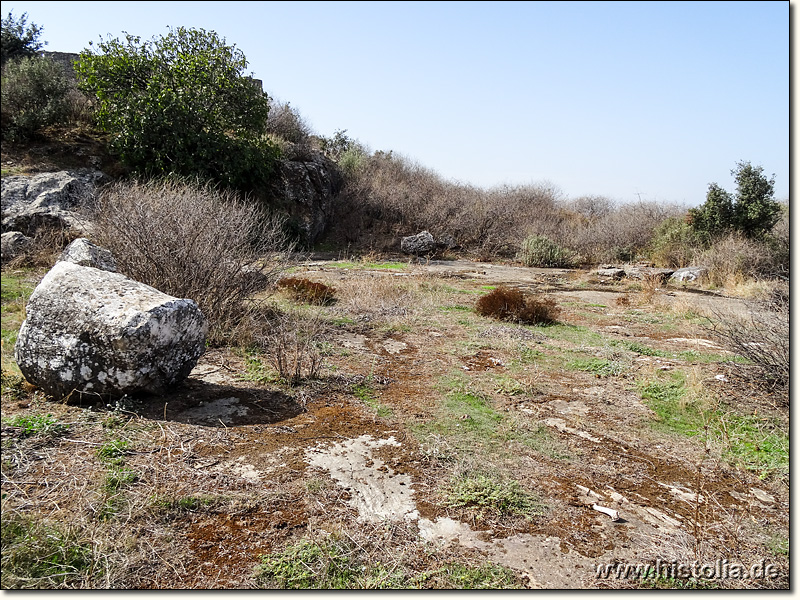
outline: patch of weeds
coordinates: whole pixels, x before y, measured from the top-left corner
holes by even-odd
[[[103,462],[114,465],[120,465],[123,461],[123,456],[129,451],[129,442],[126,440],[114,439],[98,447],[96,454]]]
[[[586,327],[562,323],[557,323],[531,329],[551,339],[558,339],[582,346],[587,346],[598,347],[607,345],[608,341],[602,335],[597,333]]]
[[[220,501],[219,497],[209,496],[186,496],[181,498],[167,497],[159,497],[154,499],[152,503],[152,510],[162,515],[168,517],[177,517],[186,513],[195,512],[212,507]]]
[[[574,458],[568,447],[558,439],[553,436],[549,428],[542,423],[537,423],[533,429],[526,429],[518,426],[513,428],[514,434],[508,438],[517,442],[527,447],[544,456],[557,460],[564,460],[568,461]]]
[[[676,373],[667,381],[653,381],[640,385],[640,394],[647,404],[657,415],[657,420],[654,424],[654,428],[691,437],[697,435],[703,431],[713,414],[705,408],[699,400],[690,397],[687,391],[685,376],[681,373]]]
[[[789,434],[767,421],[751,415],[745,416],[729,413],[719,415],[714,425],[714,429],[719,432],[727,448],[726,454],[736,463],[749,470],[757,472],[762,479],[772,475],[789,479]]]
[[[8,425],[22,429],[22,434],[26,436],[40,435],[43,436],[56,436],[65,433],[68,429],[68,425],[60,423],[50,414],[44,415],[16,415],[3,421]]]
[[[3,303],[11,302],[15,300],[22,299],[29,297],[34,288],[26,279],[24,275],[18,275],[4,272],[0,281],[0,298]]]
[[[546,355],[542,351],[526,345],[519,346],[518,354],[512,361],[512,366],[532,364],[543,358]]]
[[[774,554],[778,556],[789,557],[790,553],[790,549],[789,538],[775,535],[767,542],[767,548]]]
[[[77,587],[102,574],[102,566],[95,556],[92,541],[85,538],[77,527],[56,525],[4,513],[0,524],[2,533],[1,576],[3,589],[51,589]]]
[[[530,393],[530,387],[524,385],[512,377],[503,374],[502,376],[496,377],[493,381],[494,392],[501,395],[508,396],[513,396],[526,395]]]
[[[625,371],[625,365],[617,361],[593,357],[595,358],[576,358],[568,362],[566,366],[572,369],[589,372],[598,377],[614,377],[619,376]]]
[[[544,505],[533,495],[528,492],[515,480],[501,480],[482,474],[473,474],[461,476],[450,482],[445,493],[445,505],[450,508],[464,508],[477,511],[480,519],[487,514],[498,517],[507,516],[522,516],[528,518],[544,514]]]
[[[439,306],[438,309],[439,311],[447,313],[456,312],[468,312],[472,311],[472,307],[461,305],[448,305],[444,306]]]
[[[611,344],[616,346],[620,345],[630,351],[644,356],[663,357],[673,357],[674,353],[666,351],[658,350],[637,342],[624,341],[620,342],[615,341]]]
[[[450,563],[435,571],[424,574],[426,586],[441,589],[523,589],[520,579],[512,570],[505,567],[490,563],[475,567],[465,565],[457,563]]]
[[[403,587],[402,583],[404,579],[402,572],[397,573],[396,581],[391,577],[392,573],[385,565],[375,564],[362,564],[353,548],[342,540],[332,537],[318,542],[305,539],[288,546],[284,550],[263,556],[254,573],[257,585],[261,587],[283,589],[364,589],[368,581],[377,588]],[[376,571],[380,571],[384,576],[383,581],[372,578]]]
[[[378,401],[375,390],[369,382],[364,382],[366,383],[354,385],[352,389],[353,393],[356,397],[376,411],[377,416],[384,418],[390,417],[394,414],[392,410]]]
[[[678,357],[685,361],[693,363],[708,364],[730,362],[741,364],[751,364],[751,362],[742,356],[730,354],[731,355],[725,355],[713,353],[708,353],[698,352],[693,350],[679,352]]]
[[[273,370],[264,364],[256,351],[248,351],[245,353],[246,367],[245,373],[239,375],[240,380],[249,381],[261,384],[274,383],[277,379],[276,375]]]
[[[135,471],[126,467],[118,467],[116,466],[109,469],[104,478],[102,486],[103,491],[109,494],[115,493],[121,489],[129,486],[138,481],[139,477]]]

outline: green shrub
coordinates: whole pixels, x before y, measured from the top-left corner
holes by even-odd
[[[573,265],[574,255],[571,251],[557,244],[545,236],[533,235],[528,237],[523,241],[519,255],[519,260],[528,267],[568,267]]]
[[[35,56],[11,60],[4,65],[1,83],[2,119],[2,135],[4,140],[15,141],[27,140],[44,127],[60,123],[66,119],[70,106],[67,94],[70,88],[62,67],[48,58]]]
[[[555,322],[561,310],[552,298],[534,298],[516,289],[501,286],[481,297],[476,303],[476,312],[481,315],[505,321],[533,324],[549,324]]]
[[[692,263],[696,254],[702,247],[701,240],[695,231],[686,220],[671,216],[656,228],[651,245],[650,256],[651,260],[661,267],[672,268],[680,268],[688,266]]]
[[[115,39],[99,42],[96,52],[91,49],[83,50],[76,65],[79,88],[97,98],[97,123],[112,135],[112,146],[123,162],[140,174],[173,174],[205,177],[234,188],[250,190],[268,182],[278,157],[278,151],[265,137],[270,98],[244,72],[247,62],[242,52],[234,46],[229,46],[213,32],[179,27],[165,35],[143,43],[139,37],[126,34],[125,40]]]

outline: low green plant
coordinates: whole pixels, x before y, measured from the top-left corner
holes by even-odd
[[[426,586],[441,589],[489,590],[508,589],[518,589],[522,588],[519,576],[506,567],[490,563],[478,566],[469,566],[458,563],[448,563],[439,569],[423,574]]]
[[[497,517],[508,516],[520,516],[531,518],[544,513],[544,505],[533,495],[528,492],[515,480],[502,480],[482,474],[470,474],[461,476],[450,482],[445,494],[445,505],[451,508],[465,508],[476,511],[481,518],[487,514]]]
[[[282,551],[263,556],[255,571],[256,582],[259,586],[282,589],[353,589],[362,588],[367,569],[377,569],[379,565],[362,565],[355,559],[353,549],[343,541],[335,538],[329,538],[318,542],[305,539],[286,547]]]
[[[0,528],[2,532],[2,547],[0,577],[3,589],[48,589],[80,587],[90,587],[93,580],[102,574],[103,567],[92,542],[78,527],[56,524],[8,513],[4,510]]]
[[[96,452],[97,456],[104,462],[112,464],[120,464],[123,460],[123,456],[128,452],[130,443],[127,440],[113,439],[99,446]]]
[[[526,238],[522,243],[518,258],[523,264],[529,267],[569,267],[574,265],[575,256],[573,252],[563,247],[544,236],[533,235]]]
[[[576,358],[566,363],[569,368],[592,373],[599,377],[614,377],[619,376],[625,371],[625,365],[618,361],[601,358]]]
[[[379,401],[373,387],[368,381],[362,384],[353,385],[353,394],[362,401],[376,411],[377,416],[384,418],[392,416],[393,412],[390,408],[380,402]]]
[[[640,394],[647,404],[657,415],[657,419],[653,425],[655,428],[682,435],[695,436],[703,432],[713,415],[703,404],[699,399],[693,397],[688,393],[685,375],[679,372],[674,374],[667,380],[657,380],[640,384]]]
[[[129,468],[120,466],[114,466],[109,469],[104,478],[102,486],[103,491],[108,494],[112,494],[135,483],[139,480],[139,474]]]
[[[4,423],[22,429],[22,434],[26,436],[41,435],[49,435],[53,436],[61,434],[67,431],[68,425],[60,423],[50,414],[43,415],[38,413],[37,415],[16,415],[8,419],[4,419]]]

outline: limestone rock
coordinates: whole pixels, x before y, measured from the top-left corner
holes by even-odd
[[[207,322],[194,301],[171,297],[151,287],[119,274],[60,260],[46,275],[33,292],[26,308],[27,317],[20,330],[15,348],[15,358],[25,378],[56,398],[62,398],[73,392],[117,396],[139,392],[158,393],[176,385],[187,377],[204,351]]]
[[[690,282],[697,281],[707,275],[708,271],[708,267],[698,266],[693,267],[687,267],[678,269],[672,273],[671,278],[680,281],[685,281]]]
[[[80,217],[79,211],[92,197],[96,187],[105,177],[100,171],[61,171],[27,176],[22,175],[5,177],[1,181],[0,204],[2,211],[2,231],[19,231],[32,237],[41,227],[72,228],[82,232],[88,228],[86,221]]]
[[[115,273],[117,269],[115,260],[112,253],[108,250],[98,246],[85,238],[78,238],[69,244],[60,255],[59,260],[70,262],[83,266],[88,266]]]
[[[436,243],[432,234],[427,231],[423,231],[415,235],[404,237],[401,240],[401,249],[404,253],[417,256],[431,254],[436,248]]]
[[[675,271],[671,269],[633,266],[631,267],[625,268],[625,273],[628,278],[639,279],[657,279],[665,283]]]
[[[2,234],[0,237],[1,250],[0,251],[2,263],[8,261],[23,253],[31,244],[33,239],[17,231],[11,231]]]
[[[596,273],[599,276],[604,277],[608,277],[616,279],[622,279],[625,275],[625,270],[617,267],[602,267],[597,270]]]
[[[342,179],[336,164],[319,153],[312,153],[308,160],[300,161],[283,160],[279,163],[277,176],[271,190],[274,201],[285,209],[301,230],[306,243],[313,244],[324,231],[333,215],[335,202],[342,184]]]

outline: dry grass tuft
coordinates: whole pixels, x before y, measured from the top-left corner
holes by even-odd
[[[278,287],[287,290],[293,299],[300,302],[317,305],[328,305],[333,304],[336,300],[335,294],[336,290],[332,287],[320,282],[316,282],[303,278],[288,277],[278,281]]]

